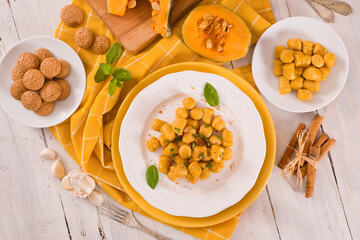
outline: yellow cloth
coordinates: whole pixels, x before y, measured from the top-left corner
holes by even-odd
[[[174,63],[192,61],[211,62],[190,51],[181,39],[181,27],[185,17],[174,26],[171,38],[156,40],[142,52],[136,55],[132,55],[125,50],[115,67],[125,67],[133,74],[133,80],[127,83],[122,90],[118,89],[111,98],[108,94],[109,79],[101,83],[95,83],[94,76],[99,63],[105,62],[105,55],[97,55],[88,50],[77,47],[74,40],[74,34],[77,28],[70,28],[60,23],[54,35],[68,44],[78,53],[84,64],[87,76],[87,82],[85,94],[81,104],[75,113],[66,121],[56,126],[50,128],[52,132],[65,149],[79,165],[93,176],[104,190],[118,202],[124,206],[151,218],[134,203],[123,190],[115,173],[111,156],[111,135],[114,118],[123,99],[136,83],[152,72],[163,67]],[[274,21],[270,4],[268,0],[226,0],[210,1],[206,0],[201,2],[218,2],[238,14],[248,25],[253,36],[253,44],[260,36]],[[238,216],[223,223],[204,228],[186,228],[172,227],[201,239],[230,239],[238,221]],[[74,0],[73,4],[77,5],[84,11],[84,19],[81,25],[89,28],[96,34],[105,34],[113,44],[116,40],[104,23],[88,5],[85,0]],[[247,66],[233,70],[256,87],[253,81],[250,66]]]

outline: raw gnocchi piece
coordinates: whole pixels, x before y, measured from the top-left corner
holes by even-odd
[[[196,131],[195,129],[190,127],[186,127],[184,131],[185,133],[183,135],[182,141],[187,144],[189,144],[195,141],[196,135]]]
[[[160,147],[160,143],[156,137],[152,137],[146,141],[146,146],[150,152],[154,152],[156,150]]]
[[[199,132],[200,136],[205,136],[206,138],[210,138],[212,134],[213,130],[211,126],[207,124],[203,125],[200,128]]]
[[[297,76],[296,79],[291,81],[290,84],[291,89],[295,90],[300,89],[304,86],[303,85],[304,80],[301,76]]]
[[[214,135],[209,138],[209,142],[213,145],[219,145],[219,147],[222,143],[222,138],[220,136]]]
[[[287,94],[291,92],[290,80],[288,80],[284,77],[279,77],[279,91],[281,95],[283,95]]]
[[[284,64],[282,67],[283,71],[283,75],[286,79],[290,80],[294,80],[296,76],[295,69],[295,64],[293,63],[287,63],[289,64]]]
[[[189,126],[195,129],[196,130],[198,130],[200,127],[200,122],[198,120],[188,119],[187,120],[187,126]]]
[[[225,165],[224,161],[222,161],[218,163],[214,161],[209,162],[211,163],[210,171],[214,173],[217,173],[221,171],[225,166]]]
[[[291,63],[294,59],[294,57],[291,51],[287,49],[280,52],[280,60],[284,63]]]
[[[328,50],[321,44],[320,43],[316,43],[313,48],[313,54],[321,54],[319,55],[324,56],[325,52],[326,54]]]
[[[330,68],[329,68],[325,66],[324,66],[320,68],[320,70],[322,74],[322,76],[321,81],[322,81],[326,80],[328,75],[331,71]]]
[[[314,43],[310,41],[304,40],[303,41],[303,48],[302,50],[305,55],[311,56],[313,52]]]
[[[170,166],[170,168],[167,174],[167,176],[171,181],[176,182],[177,182],[178,178],[176,176],[174,170],[175,170],[175,166]]]
[[[170,142],[166,141],[165,137],[162,135],[160,135],[159,138],[159,140],[161,147],[165,148],[169,143]]]
[[[303,88],[313,92],[319,92],[320,90],[320,83],[319,81],[305,80],[303,86]]]
[[[302,74],[304,67],[295,67],[295,72],[296,76],[300,76]]]
[[[277,45],[275,48],[274,57],[278,59],[280,58],[280,55],[281,51],[285,50],[288,48],[282,45]]]
[[[306,67],[310,65],[311,63],[312,57],[307,55],[305,55],[302,53],[300,54],[296,54],[295,57],[294,64],[295,62],[295,67]]]
[[[192,152],[192,156],[193,160],[197,161],[204,160],[206,157],[208,153],[206,146],[195,146]]]
[[[312,95],[311,91],[310,91],[306,89],[298,89],[297,92],[297,96],[300,101],[308,101],[312,99]]]
[[[313,66],[308,66],[310,67],[305,68],[302,74],[302,76],[306,79],[316,81],[320,81],[322,77],[322,73],[321,73],[320,69]]]
[[[210,177],[210,170],[209,168],[205,168],[203,169],[202,170],[202,171],[199,177],[200,180],[205,180]]]
[[[195,161],[191,163],[190,163],[188,167],[188,170],[192,177],[195,177],[193,178],[198,179],[200,177],[201,173],[201,168],[199,164],[197,164],[199,163]]]
[[[188,171],[183,164],[181,167],[181,165],[177,165],[176,167],[175,165],[174,172],[174,176],[177,178],[185,178],[188,173]]]
[[[197,184],[196,183],[198,179],[199,178],[194,178],[189,172],[185,178],[187,180],[191,183],[193,184]]]
[[[191,147],[187,145],[182,145],[179,149],[179,156],[185,159],[187,159],[191,157],[192,153]]]
[[[336,61],[335,54],[331,53],[327,53],[324,55],[324,59],[326,67],[331,68],[334,66]]]
[[[302,50],[302,40],[300,39],[290,39],[287,41],[287,45],[290,49],[300,51]]]
[[[279,60],[274,60],[273,65],[273,74],[276,76],[282,76],[283,72],[282,67],[283,63]]]
[[[311,58],[312,65],[319,68],[323,66],[324,64],[324,58],[319,54],[314,54]]]

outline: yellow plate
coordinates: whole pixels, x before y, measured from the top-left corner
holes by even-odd
[[[217,224],[223,222],[232,218],[244,211],[259,195],[265,186],[271,174],[274,163],[276,148],[276,137],[273,122],[270,114],[264,102],[257,91],[246,81],[234,73],[222,67],[204,63],[194,63],[193,62],[176,64],[165,67],[151,74],[145,78],[134,87],[127,96],[121,105],[116,117],[113,129],[112,140],[112,156],[116,173],[124,189],[132,200],[143,210],[160,221],[173,225],[184,227],[203,227]],[[239,202],[217,214],[208,217],[200,218],[183,217],[170,215],[158,209],[153,207],[137,192],[132,188],[125,175],[118,147],[120,132],[120,126],[133,100],[140,91],[160,78],[165,75],[186,70],[190,70],[217,74],[226,78],[234,84],[241,90],[250,97],[260,114],[262,118],[266,141],[266,154],[264,162],[256,182],[253,187]]]

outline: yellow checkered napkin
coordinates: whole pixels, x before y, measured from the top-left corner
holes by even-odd
[[[174,26],[172,37],[165,39],[158,39],[139,54],[133,56],[125,50],[115,67],[125,67],[133,74],[133,80],[125,84],[124,89],[119,89],[111,98],[108,94],[109,79],[101,83],[95,83],[94,78],[99,63],[105,62],[105,55],[97,55],[88,50],[77,47],[74,40],[74,34],[77,28],[70,28],[60,23],[54,35],[68,44],[78,53],[84,64],[87,76],[87,81],[85,94],[81,104],[75,113],[66,121],[56,126],[50,128],[55,136],[65,149],[79,165],[93,176],[105,191],[123,206],[150,217],[131,200],[123,189],[115,173],[111,156],[111,135],[114,118],[122,101],[132,88],[147,75],[165,66],[175,63],[192,61],[209,62],[188,49],[181,39],[181,28],[184,18]],[[216,2],[222,4],[236,13],[244,20],[249,27],[252,34],[253,44],[274,21],[269,0],[225,0],[211,1],[205,0],[201,2]],[[222,223],[204,228],[186,228],[172,227],[201,239],[230,239],[238,221],[239,216]],[[102,21],[87,4],[85,0],[74,0],[73,4],[78,5],[84,12],[84,20],[81,25],[89,28],[96,34],[106,35],[113,44],[116,40]],[[252,76],[250,65],[233,70],[255,86]]]

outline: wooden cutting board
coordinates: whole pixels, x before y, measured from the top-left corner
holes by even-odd
[[[107,13],[106,6],[106,0],[87,0],[88,3],[104,22],[126,50],[127,50],[131,53],[136,54],[142,50],[155,39],[160,35],[153,32],[151,26],[152,22],[151,17],[151,6],[149,0],[137,0],[137,6],[133,9],[126,11],[125,15],[121,17]],[[173,0],[174,4],[170,20],[172,25],[182,16],[195,6],[201,0]]]

